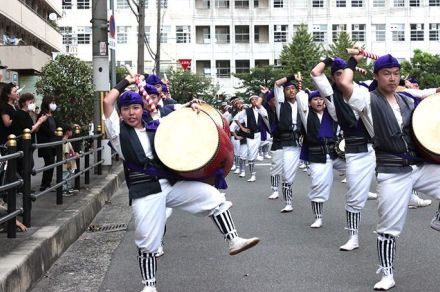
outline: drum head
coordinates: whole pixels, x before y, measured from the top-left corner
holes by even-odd
[[[439,115],[440,107],[440,94],[438,93],[426,98],[419,104],[413,114],[412,121],[413,132],[418,142],[427,150],[432,153],[436,155],[440,155],[440,113]]]
[[[338,147],[341,152],[345,152],[345,139],[344,139],[340,140],[340,141],[338,145]]]
[[[162,119],[156,133],[154,142],[156,152],[161,162],[171,169],[180,172],[187,172],[196,170],[201,168],[211,161],[217,152],[219,147],[219,139],[218,128],[211,118],[204,112],[196,112],[189,108],[183,108],[168,115]]]
[[[206,112],[214,121],[220,128],[222,128],[224,127],[223,120],[221,113],[217,110],[208,104],[207,103],[203,103],[198,106],[200,106],[202,111]]]

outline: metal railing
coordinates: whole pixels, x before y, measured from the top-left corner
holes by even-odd
[[[57,137],[57,141],[47,143],[31,144],[31,130],[25,129],[21,138],[22,144],[22,151],[17,151],[17,144],[15,135],[10,136],[8,142],[8,155],[0,157],[0,162],[5,161],[8,163],[6,172],[8,176],[5,185],[0,186],[0,192],[8,190],[6,202],[8,206],[8,214],[0,218],[0,223],[7,222],[8,234],[8,238],[16,238],[16,233],[15,221],[18,214],[23,214],[23,224],[30,228],[31,224],[31,218],[32,202],[53,190],[56,190],[56,204],[59,205],[63,204],[63,184],[74,179],[74,189],[80,190],[80,176],[84,174],[84,182],[86,185],[90,184],[90,172],[94,167],[94,174],[102,175],[102,149],[103,151],[101,126],[99,124],[94,135],[81,136],[79,127],[75,127],[74,137],[67,140],[63,140],[63,133],[61,128],[57,128],[55,133]],[[56,172],[56,184],[39,192],[31,193],[31,176],[54,168]],[[48,148],[54,146],[56,154],[56,159],[54,163],[43,167],[37,168],[32,168],[33,154],[33,150],[38,149]],[[77,166],[74,174],[68,178],[63,180],[63,164],[75,160]],[[74,149],[80,155],[72,157],[64,158],[63,145],[68,142],[71,142]],[[17,191],[21,186],[23,195],[23,208],[17,210],[16,201]],[[21,178],[16,179],[17,162],[17,158],[22,158],[22,169]],[[95,163],[90,164],[90,155],[96,155]],[[81,170],[81,158],[84,158],[84,165]],[[96,148],[92,146],[96,140]]]

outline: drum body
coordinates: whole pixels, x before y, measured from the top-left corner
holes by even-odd
[[[213,184],[215,175],[219,171],[223,171],[224,178],[231,169],[233,160],[233,147],[229,136],[214,121],[209,115],[201,111],[198,113],[189,108],[183,108],[168,115],[162,119],[156,133],[154,142],[156,152],[161,162],[179,175],[187,179],[198,180]]]
[[[338,139],[335,146],[335,150],[339,158],[346,160],[345,159],[345,139],[341,138],[343,139]]]
[[[440,94],[438,93],[426,98],[418,105],[414,111],[412,118],[412,135],[416,145],[419,154],[425,159],[434,163],[440,164]]]
[[[226,120],[220,112],[208,104],[207,103],[203,103],[198,106],[200,106],[202,111],[203,111],[211,117],[217,125],[225,131],[228,136],[230,136],[230,130],[228,121]]]

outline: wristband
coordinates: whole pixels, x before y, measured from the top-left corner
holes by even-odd
[[[121,80],[118,84],[113,87],[113,89],[115,89],[119,91],[120,93],[124,91],[124,89],[130,85],[129,81],[128,80],[124,78],[125,79]]]
[[[290,75],[292,76],[288,76],[287,75],[286,80],[287,78],[286,83],[292,81],[296,80],[294,75]]]
[[[331,65],[332,65],[333,61],[333,59],[329,57],[327,57],[323,60],[322,61],[325,65],[327,67]]]
[[[355,69],[357,65],[358,62],[352,57],[350,57],[347,63],[347,68],[352,69],[350,70],[355,71]]]

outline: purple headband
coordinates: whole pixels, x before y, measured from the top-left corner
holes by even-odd
[[[118,99],[117,104],[118,108],[121,109],[121,107],[130,105],[135,104],[139,104],[143,106],[143,100],[142,96],[137,93],[133,91],[126,91],[120,95]]]
[[[168,89],[166,85],[164,84],[162,84],[162,92],[167,93],[168,93]]]
[[[410,82],[410,83],[419,84],[418,80],[413,76],[410,77],[406,79],[406,80]]]
[[[347,62],[344,60],[338,57],[335,57],[332,63],[331,68],[331,75],[332,75],[337,71],[341,69],[346,69],[347,67]]]
[[[146,84],[147,83],[151,85],[162,84],[162,82],[159,76],[154,74],[150,74],[146,80]]]
[[[270,89],[268,92],[267,90],[266,97],[267,102],[268,102],[274,98],[274,94]]]
[[[159,93],[155,86],[147,83],[144,87],[145,91],[147,91],[147,92],[149,95],[154,94],[159,95]]]
[[[317,90],[312,90],[314,91],[309,91],[308,94],[309,95],[308,99],[310,102],[313,98],[317,97],[321,97],[321,95],[319,91]]]
[[[398,60],[389,54],[388,54],[378,58],[374,64],[374,73],[378,73],[381,69],[388,68],[400,68],[400,64],[399,64]]]
[[[287,87],[294,86],[296,90],[297,88],[298,90],[297,84],[293,83],[295,82],[289,81],[287,82],[283,85],[284,87],[285,88],[289,88]]]

